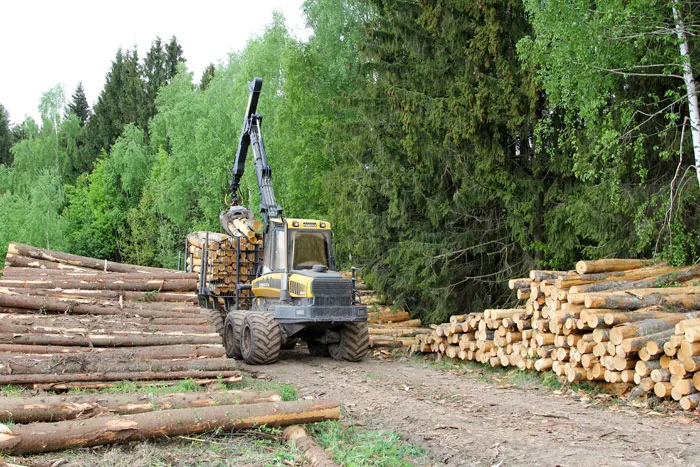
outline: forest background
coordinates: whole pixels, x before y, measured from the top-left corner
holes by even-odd
[[[258,75],[265,79],[259,110],[276,191],[287,216],[329,219],[335,230],[337,258],[341,266],[359,265],[374,288],[425,320],[440,321],[449,315],[508,303],[504,279],[525,275],[529,269],[570,269],[575,260],[604,257],[651,257],[677,264],[695,263],[700,255],[700,191],[694,162],[684,68],[698,59],[698,3],[675,0],[521,0],[307,0],[303,8],[312,34],[306,42],[293,38],[277,13],[261,36],[251,38],[244,50],[232,53],[227,63],[208,67],[198,82],[186,68],[186,56],[176,39],[155,39],[142,60],[137,50],[118,50],[97,103],[91,109],[80,85],[69,98],[58,85],[41,96],[41,120],[12,123],[0,105],[0,259],[9,240],[116,261],[174,268],[188,231],[217,230],[248,93],[246,82]],[[242,189],[245,204],[258,207],[254,170],[247,170]],[[683,22],[689,60],[680,53],[679,17]]]

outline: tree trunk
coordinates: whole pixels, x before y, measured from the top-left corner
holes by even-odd
[[[672,7],[676,31],[680,44],[680,53],[683,64],[683,77],[686,87],[693,148],[695,163],[696,176],[700,186],[700,108],[698,101],[694,75],[692,67],[688,41],[684,21],[678,8],[678,0],[672,0]]]
[[[197,317],[196,316],[179,318],[143,318],[139,316],[99,315],[46,315],[23,313],[6,313],[1,315],[0,323],[16,325],[27,325],[60,326],[65,328],[85,326],[89,328],[110,327],[117,329],[128,326],[134,329],[142,328],[156,330],[166,330],[188,325],[190,330],[200,329],[208,324],[205,316]]]
[[[26,280],[52,280],[57,278],[62,279],[70,278],[72,280],[111,280],[115,281],[122,280],[134,281],[139,280],[143,281],[152,280],[189,280],[198,281],[198,274],[186,273],[175,275],[171,273],[119,273],[105,272],[94,270],[75,271],[69,270],[45,269],[41,269],[21,267],[6,267],[2,272],[3,279]]]
[[[66,279],[56,278],[44,278],[40,280],[0,279],[0,287],[11,288],[35,289],[107,290],[141,292],[194,292],[197,288],[197,281],[190,279],[144,280],[139,278],[114,280],[108,276],[90,277]]]
[[[39,297],[16,294],[4,294],[0,289],[0,308],[19,308],[29,310],[38,310],[44,312],[79,315],[110,315],[133,316],[160,318],[172,318],[189,317],[185,312],[172,312],[157,310],[139,310],[129,311],[116,306],[104,306],[83,304],[72,302],[67,300],[50,297]]]
[[[620,345],[624,339],[635,337],[647,336],[669,330],[673,330],[675,324],[687,318],[686,314],[677,314],[662,318],[650,319],[618,326],[610,330],[609,337],[611,343],[615,345]]]
[[[195,345],[183,344],[136,347],[120,347],[116,348],[104,347],[92,347],[41,345],[9,344],[0,344],[0,360],[6,353],[17,354],[26,354],[26,359],[41,355],[47,355],[55,357],[63,356],[67,354],[98,355],[104,358],[121,359],[125,358],[136,359],[176,359],[205,357],[216,358],[225,356],[225,350],[222,344],[211,344]]]
[[[10,421],[14,423],[53,422],[78,418],[83,419],[100,415],[113,414],[123,415],[141,413],[157,410],[165,410],[239,404],[249,404],[281,401],[281,397],[277,391],[246,391],[233,390],[229,391],[158,394],[105,394],[42,396],[23,398],[0,398],[0,421]]]
[[[670,306],[675,305],[684,307],[688,309],[695,309],[700,308],[700,287],[678,287],[676,288],[658,288],[640,289],[622,292],[594,293],[584,294],[584,303],[587,308],[634,309],[637,309],[649,306],[662,305]]]
[[[580,274],[586,274],[603,272],[620,271],[642,268],[653,264],[653,260],[623,259],[599,259],[601,260],[587,261],[579,261],[576,265],[576,272]]]
[[[155,346],[181,344],[217,344],[222,340],[218,334],[196,335],[155,335],[151,336],[137,335],[62,335],[58,334],[46,335],[27,334],[23,335],[13,334],[0,334],[0,343],[11,344],[65,345],[70,346],[105,347]]]
[[[122,388],[125,382],[121,381],[113,382],[97,381],[91,382],[75,382],[31,384],[33,390],[56,391],[68,391],[72,389],[87,390],[101,390],[115,388]],[[237,383],[242,381],[240,374],[225,378],[218,376],[214,379],[189,379],[188,381],[197,386],[205,386],[223,383]],[[137,383],[139,388],[151,387],[155,388],[173,386],[181,384],[181,381],[175,380],[141,380]]]
[[[668,329],[657,333],[649,334],[631,338],[623,339],[621,343],[622,350],[627,353],[633,352],[637,352],[643,348],[649,341],[653,341],[659,344],[663,345],[663,343],[667,342],[674,333],[674,329],[670,328]]]
[[[284,426],[301,423],[309,423],[340,418],[340,407],[338,402],[297,401],[244,405],[228,405],[212,407],[176,409],[121,416],[107,416],[84,420],[68,421],[4,427],[0,436],[0,448],[4,453],[12,455],[47,452],[77,447],[86,447],[104,444],[123,443],[155,438],[180,436],[218,430],[228,431],[264,425],[269,427]]]
[[[10,242],[8,246],[8,254],[23,256],[30,258],[75,266],[82,268],[94,269],[102,271],[106,271],[128,273],[141,273],[145,272],[160,273],[172,273],[174,276],[183,273],[183,271],[159,268],[155,268],[119,263],[76,255],[38,248],[13,242]]]
[[[337,465],[321,447],[315,442],[313,438],[309,436],[305,428],[299,425],[294,425],[286,428],[283,432],[283,438],[286,442],[294,444],[296,448],[303,452],[311,467],[337,467]]]
[[[176,380],[190,378],[195,379],[224,378],[240,376],[240,371],[205,371],[191,370],[189,371],[140,372],[116,372],[94,373],[56,374],[31,374],[9,375],[0,375],[0,384],[30,385],[75,382],[100,382],[130,380],[136,381],[153,380]]]
[[[10,375],[39,374],[56,374],[96,373],[117,372],[123,373],[180,371],[233,371],[238,367],[234,359],[222,358],[213,358],[178,360],[148,359],[124,360],[111,360],[102,355],[76,354],[64,356],[40,356],[30,359],[25,356],[17,357],[0,357],[0,373]]]

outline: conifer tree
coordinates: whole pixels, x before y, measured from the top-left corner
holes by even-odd
[[[185,63],[186,61],[183,55],[183,50],[176,37],[174,35],[165,48],[165,79],[168,83],[174,77],[177,72],[177,67],[179,63]]]
[[[199,88],[201,90],[206,90],[213,79],[215,75],[215,68],[213,64],[209,64],[204,70],[200,81]]]
[[[9,114],[3,105],[0,103],[0,164],[11,165],[13,157],[10,150],[14,141],[14,136],[10,126]]]
[[[81,127],[84,127],[90,115],[90,110],[83,86],[81,81],[78,85],[72,96],[72,101],[68,105],[68,111],[78,117]]]

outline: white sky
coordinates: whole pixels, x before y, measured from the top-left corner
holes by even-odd
[[[121,0],[117,2],[105,2],[98,0],[21,0],[2,2],[0,10],[0,103],[9,111],[12,122],[17,123],[30,116],[38,120],[38,107],[42,93],[59,83],[63,86],[68,103],[79,81],[83,83],[91,108],[104,85],[106,75],[119,47],[131,50],[135,44],[142,60],[157,35],[166,43],[174,34],[182,47],[188,70],[194,73],[194,79],[199,80],[204,68],[210,63],[225,62],[230,52],[243,50],[249,36],[260,34],[271,21],[273,9],[282,12],[291,31],[298,37],[308,38],[301,9],[302,0],[205,0],[193,1],[171,0]]]

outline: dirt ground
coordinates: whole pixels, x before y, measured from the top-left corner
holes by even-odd
[[[398,432],[409,442],[423,446],[434,459],[432,465],[472,465],[495,466],[532,465],[553,466],[599,466],[700,465],[700,420],[696,414],[673,413],[669,415],[638,409],[626,404],[601,404],[585,394],[560,393],[540,387],[521,388],[485,381],[475,371],[447,370],[409,358],[386,360],[371,357],[360,363],[347,363],[309,356],[305,348],[284,353],[279,363],[262,367],[241,366],[246,370],[297,386],[300,396],[339,399],[352,419],[371,428]]]

